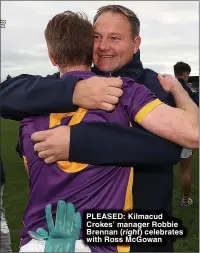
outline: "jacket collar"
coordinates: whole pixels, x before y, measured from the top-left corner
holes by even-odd
[[[185,84],[186,86],[187,82],[183,79],[181,78],[177,78],[178,80],[181,84]]]
[[[130,77],[134,79],[137,79],[143,71],[144,69],[142,63],[140,59],[140,50],[138,50],[138,52],[133,56],[132,60],[120,69],[117,70],[112,72],[104,72],[100,70],[95,66],[92,69],[92,71],[99,75],[108,76],[113,76],[118,77],[116,76],[126,77]]]

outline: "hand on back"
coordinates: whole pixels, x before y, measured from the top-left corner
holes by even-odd
[[[106,111],[110,111],[114,110],[116,105],[118,104],[119,100],[123,93],[122,88],[123,81],[119,78],[110,77],[112,78],[99,77],[95,76],[88,79],[82,80],[77,83],[75,87],[73,98],[73,104],[81,107],[87,109],[101,109]]]

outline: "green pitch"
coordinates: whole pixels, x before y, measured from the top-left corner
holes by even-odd
[[[23,219],[23,212],[26,206],[29,191],[28,178],[24,169],[22,160],[20,159],[15,151],[15,147],[18,139],[18,123],[6,120],[2,121],[1,134],[1,138],[2,156],[6,174],[7,181],[5,186],[4,199],[4,207],[6,210],[6,215],[11,233],[12,245],[13,252],[17,252],[20,239],[20,231],[23,225],[22,221]],[[174,187],[174,200],[173,198],[174,207],[173,212],[175,217],[180,218],[185,226],[188,230],[188,235],[186,238],[177,240],[175,244],[175,252],[199,252],[199,159],[198,152],[195,152],[192,171],[193,182],[192,187],[192,197],[194,202],[192,206],[184,209],[180,207],[181,196],[180,185],[180,173],[179,168],[177,165],[174,170],[175,174]]]

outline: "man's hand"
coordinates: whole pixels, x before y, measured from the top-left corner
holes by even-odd
[[[76,213],[75,210],[74,205],[70,203],[66,204],[66,201],[59,200],[57,207],[55,224],[54,226],[54,221],[52,216],[51,205],[47,205],[45,210],[46,214],[46,219],[49,232],[42,228],[38,228],[36,232],[32,231],[28,232],[31,237],[37,240],[46,240],[45,248],[44,252],[75,252],[75,242],[79,239],[80,235],[81,221],[81,217],[79,212]]]
[[[111,111],[115,109],[115,107],[123,93],[122,88],[123,81],[119,78],[115,78],[111,77],[112,78],[98,77],[95,76],[88,79],[82,80],[77,83],[75,87],[73,98],[73,104],[86,109],[101,109],[107,111]]]
[[[172,93],[173,89],[177,87],[177,86],[181,86],[180,82],[176,79],[178,78],[176,78],[171,75],[165,74],[164,75],[158,74],[158,79],[163,88],[166,92],[168,92]]]
[[[44,159],[45,163],[49,164],[58,161],[67,161],[69,156],[70,135],[70,127],[66,126],[61,126],[56,128],[44,131],[40,131],[35,133],[31,136],[32,141],[35,143],[34,148],[35,151],[38,152],[38,156],[43,159]]]

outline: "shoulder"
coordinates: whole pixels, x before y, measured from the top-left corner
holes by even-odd
[[[161,86],[158,79],[157,78],[158,73],[150,69],[144,69],[141,73],[135,80],[129,77],[122,77],[122,79],[124,83],[124,87],[127,87],[132,85],[133,84],[138,85],[142,85],[148,88],[153,85],[157,85]]]
[[[153,83],[151,82],[156,83],[160,85],[160,83],[157,77],[158,73],[150,69],[146,68],[145,68],[141,77],[141,78],[138,79],[142,79],[145,85],[150,85]]]
[[[6,83],[11,81],[12,82],[13,80],[17,81],[15,80],[26,79],[41,78],[45,78],[45,77],[48,78],[59,78],[59,74],[58,72],[51,75],[48,75],[44,77],[42,76],[40,75],[22,74],[14,77],[9,78],[9,79],[4,81],[4,82],[0,83],[3,84],[5,82]]]
[[[152,92],[152,89],[149,88],[145,81],[141,80],[142,79],[137,79],[137,81],[127,77],[123,77],[122,79],[123,83],[123,92],[125,93],[129,93],[129,95],[134,94],[132,93],[137,93],[138,91],[151,92]],[[154,81],[153,83],[155,83]],[[152,79],[153,81],[153,78]],[[148,80],[149,82],[149,79]]]
[[[145,86],[141,83],[140,84],[133,79],[132,79],[128,77],[123,77],[121,78],[123,82],[123,88],[124,90],[128,90],[130,89],[135,90],[137,87],[141,87],[139,88],[143,87],[145,90]]]
[[[122,103],[122,104],[130,106],[134,109],[136,105],[148,102],[149,101],[156,98],[155,96],[145,85],[137,83],[137,82],[129,78],[122,78],[123,82],[123,95],[120,100]]]
[[[121,78],[123,82],[123,95],[120,100],[123,104],[124,102],[130,104],[134,97],[134,101],[137,97],[139,99],[142,95],[143,97],[146,92],[146,91],[150,91],[142,84],[139,84],[134,80],[130,78],[125,77]]]
[[[159,81],[157,77],[158,73],[150,69],[146,68],[147,69],[144,69],[143,73],[137,80],[138,83],[142,83],[144,85],[151,91],[162,101],[169,105],[174,106],[175,106],[174,100],[172,95],[164,90]]]
[[[158,73],[150,69],[144,69],[143,78],[138,80],[138,82],[142,81],[145,86],[153,92],[158,94],[161,93],[165,93],[167,94],[162,87],[157,77]]]

